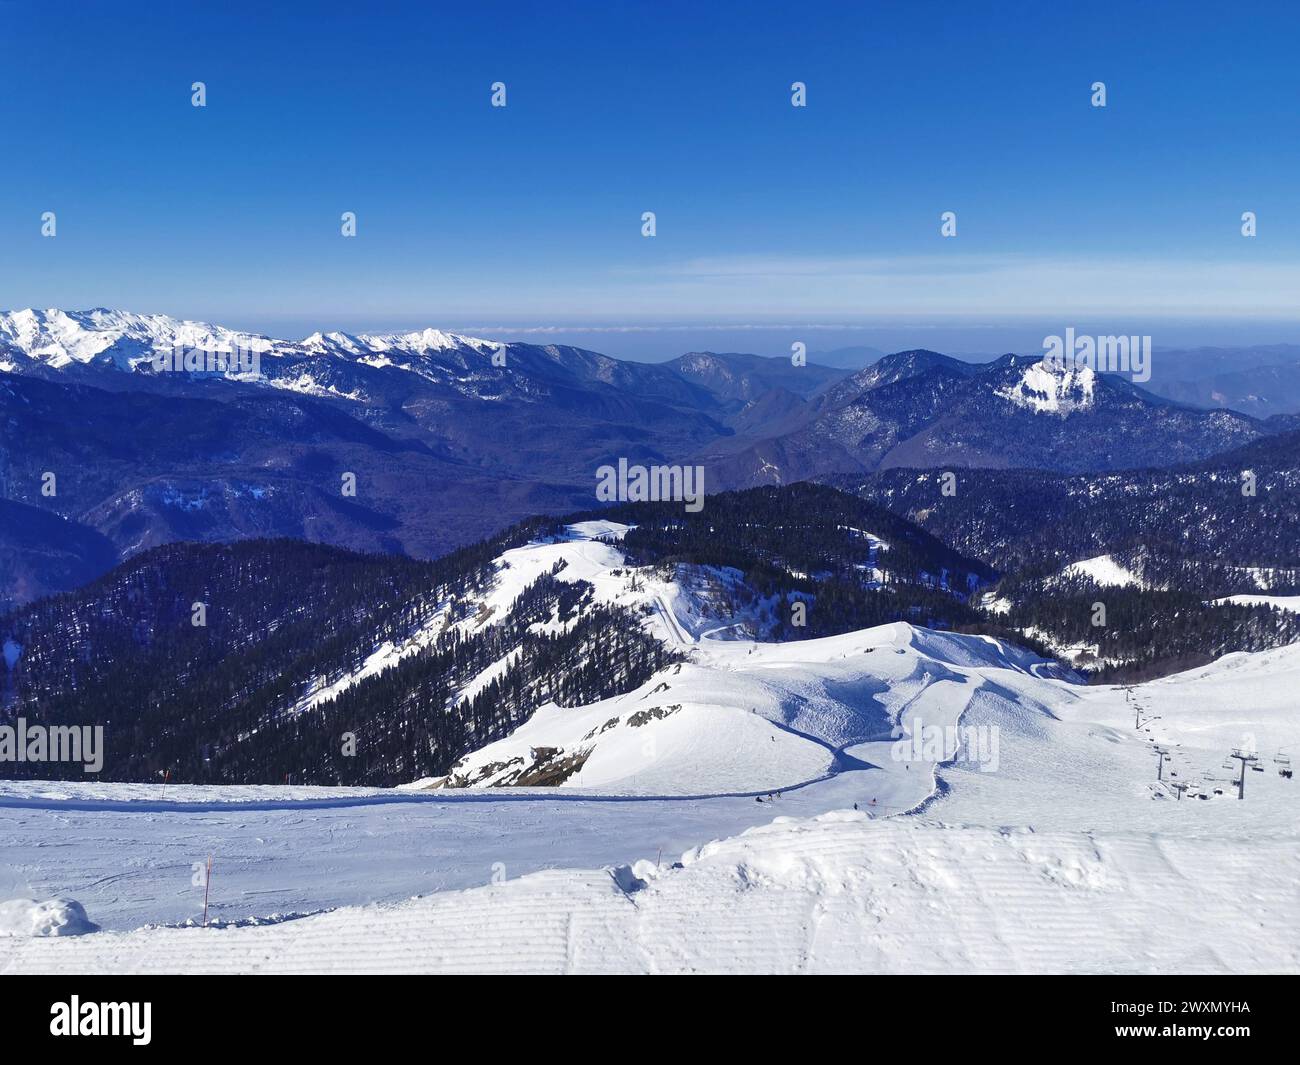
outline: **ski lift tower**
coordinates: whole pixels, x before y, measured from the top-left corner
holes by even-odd
[[[1244,787],[1245,773],[1248,765],[1258,762],[1258,755],[1254,752],[1239,748],[1235,748],[1229,757],[1240,761],[1240,773],[1238,781],[1238,800],[1244,799]]]
[[[1153,749],[1158,756],[1158,781],[1163,781],[1163,767],[1165,763],[1170,757],[1170,753],[1168,749],[1164,747],[1157,746]]]
[[[1124,687],[1126,698],[1126,705],[1133,707],[1135,715],[1135,730],[1140,728],[1141,720],[1141,706],[1136,704],[1134,697],[1134,688],[1130,685]]]

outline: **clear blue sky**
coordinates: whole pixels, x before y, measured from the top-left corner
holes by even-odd
[[[0,306],[123,306],[295,336],[315,328],[472,327],[528,336],[531,329],[695,323],[780,325],[1103,318],[1117,333],[1138,319],[1212,317],[1235,323],[1300,319],[1300,137],[1300,18],[1293,5],[966,3],[455,3],[252,4],[0,2],[4,64],[0,116],[7,142],[0,178]],[[1261,235],[1249,241],[1239,234],[1241,211],[1257,211]],[[957,211],[958,237],[939,237],[939,214]],[[342,211],[358,213],[358,238],[338,235]],[[40,237],[41,212],[57,212],[58,238]],[[508,107],[489,107],[491,82],[507,83]],[[207,82],[208,107],[190,107],[190,84]],[[790,84],[807,82],[808,107],[790,107]],[[1107,82],[1108,107],[1090,107],[1090,85]],[[657,212],[658,236],[640,236],[640,214]]]

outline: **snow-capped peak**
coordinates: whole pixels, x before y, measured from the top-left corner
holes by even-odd
[[[393,351],[415,354],[423,354],[468,348],[480,349],[497,346],[496,342],[454,334],[431,328],[400,334],[351,334],[343,332],[313,333],[300,342],[302,347],[317,352],[357,357]]]
[[[424,352],[441,351],[464,347],[476,347],[493,344],[489,341],[448,333],[432,328],[428,328],[415,332],[392,335],[368,335],[362,338],[372,346],[372,350],[386,350],[390,348],[398,348],[405,351]]]
[[[344,352],[350,354],[357,354],[369,351],[362,338],[344,332],[336,331],[325,333],[318,331],[301,340],[301,346],[309,351],[333,354]]]
[[[0,347],[11,347],[56,370],[74,364],[102,364],[129,371],[152,361],[155,353],[178,347],[195,348],[207,351],[250,350],[264,355],[307,356],[327,354],[350,360],[389,364],[386,353],[398,352],[417,357],[437,352],[469,349],[482,353],[497,347],[495,342],[457,335],[430,328],[403,334],[356,335],[342,332],[314,333],[300,341],[290,341],[162,315],[144,315],[102,308],[70,312],[55,308],[44,310],[25,309],[0,314]]]
[[[1065,364],[1044,359],[1026,366],[1017,380],[997,390],[996,394],[1019,406],[1041,413],[1064,416],[1073,412],[1091,409],[1095,401],[1096,372],[1085,364]]]
[[[175,319],[164,315],[142,315],[102,308],[73,312],[53,308],[41,311],[29,309],[0,314],[0,342],[16,347],[30,357],[56,369],[75,363],[107,362],[120,369],[130,370],[141,363],[151,361],[155,352],[179,346],[219,351],[238,347],[260,352],[270,351],[275,342],[259,334],[243,333],[199,322]]]

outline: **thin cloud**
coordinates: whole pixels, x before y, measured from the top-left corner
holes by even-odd
[[[638,308],[675,300],[683,311],[709,306],[719,315],[741,315],[759,305],[775,315],[844,316],[848,318],[882,315],[997,316],[1072,313],[1086,313],[1295,316],[1300,281],[1300,263],[1245,259],[1194,259],[957,255],[883,258],[736,256],[684,260],[612,287],[607,296],[616,298],[620,291]]]

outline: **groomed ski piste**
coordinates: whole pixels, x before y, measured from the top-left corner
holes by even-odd
[[[649,607],[645,622],[686,656],[635,691],[582,708],[544,707],[513,734],[464,758],[447,777],[390,789],[72,783],[0,781],[0,972],[538,972],[1300,972],[1300,785],[1286,773],[1300,742],[1300,646],[1228,656],[1207,667],[1131,688],[1082,686],[1054,665],[992,638],[941,633],[900,623],[829,638],[772,645],[743,638],[747,620],[718,616],[695,583],[630,574],[615,543],[622,527],[591,522],[554,541],[507,552],[486,606],[499,611],[532,579],[564,559],[562,578],[590,580],[599,598]],[[500,787],[517,769],[547,759],[569,766],[555,788]],[[200,927],[207,857],[212,856],[208,928]]]

